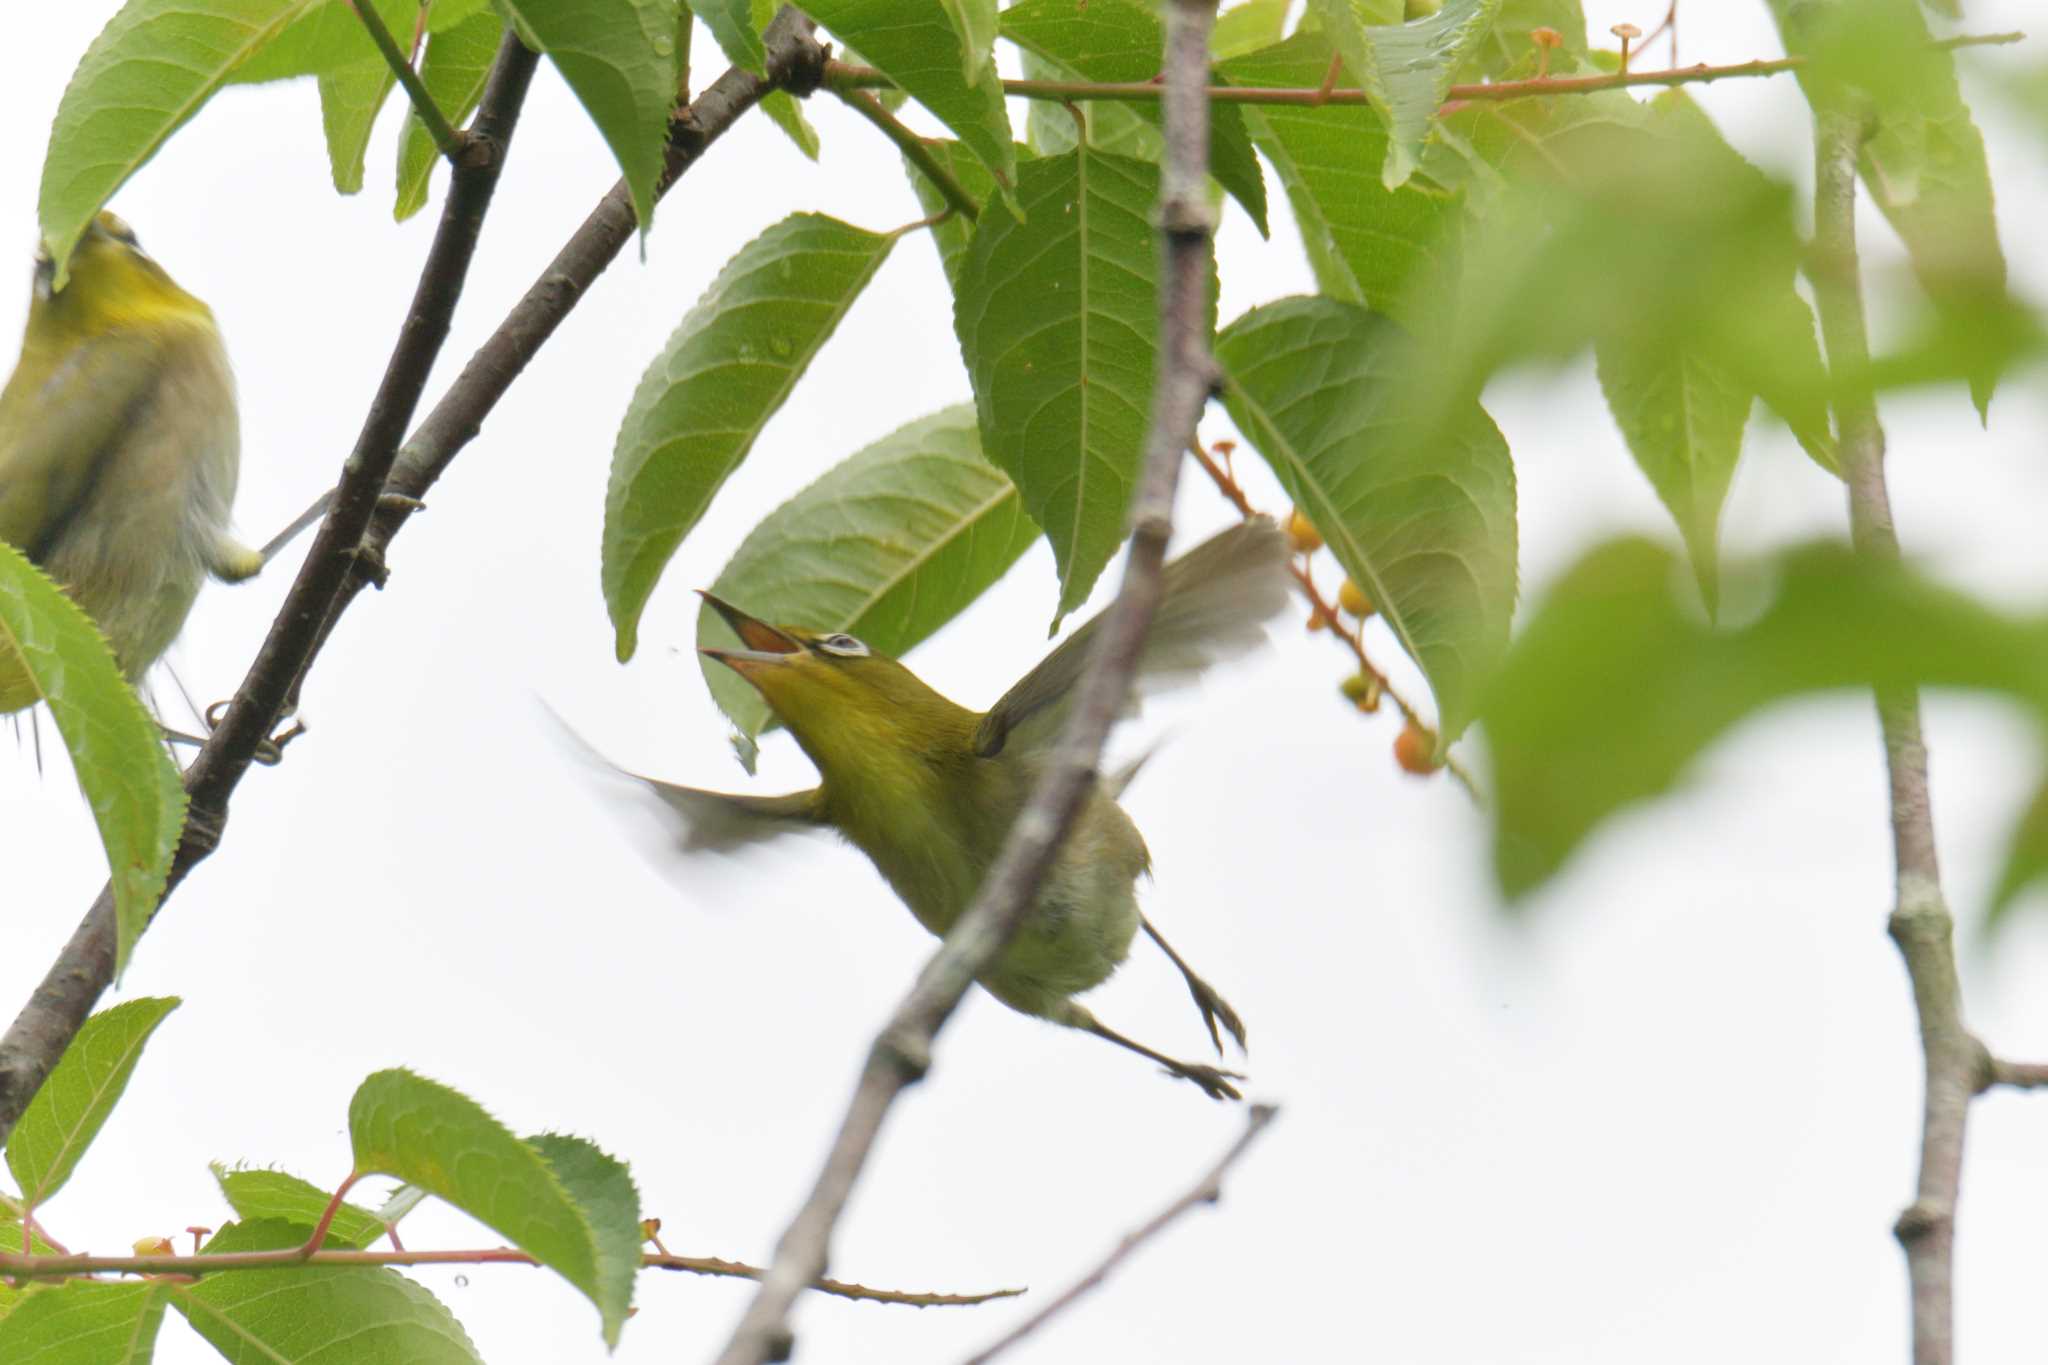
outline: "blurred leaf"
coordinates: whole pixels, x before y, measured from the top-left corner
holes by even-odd
[[[1476,52],[1495,21],[1504,0],[1448,0],[1435,15],[1401,24],[1399,12],[1376,27],[1367,12],[1378,7],[1367,0],[1311,0],[1311,10],[1321,18],[1357,87],[1365,91],[1388,121],[1389,137],[1381,177],[1387,190],[1401,187],[1417,169],[1424,142],[1459,68]]]
[[[1967,687],[2004,693],[2048,718],[2048,625],[2013,620],[1895,566],[1859,561],[1839,546],[1808,546],[1774,565],[1775,597],[1754,623],[1739,630],[1713,632],[1683,607],[1673,590],[1676,566],[1668,550],[1628,538],[1599,547],[1568,571],[1533,612],[1490,691],[1482,713],[1496,772],[1496,871],[1505,893],[1519,897],[1553,875],[1600,823],[1629,804],[1670,790],[1693,759],[1727,729],[1774,702],[1812,692],[1842,688]]]
[[[956,616],[1006,572],[1039,535],[1008,478],[983,458],[973,407],[962,404],[909,423],[847,458],[764,519],[741,545],[712,586],[712,593],[763,619],[826,633],[846,631],[885,655],[901,656]],[[759,694],[724,666],[701,660],[713,697],[748,740],[768,726],[771,717]],[[697,644],[732,647],[736,636],[709,607],[699,611]]]
[[[2013,910],[2023,897],[2036,890],[2048,875],[2048,784],[2036,792],[2009,835],[2004,864],[1986,912],[1985,929],[1989,933],[2003,928]]]
[[[1771,0],[1787,50],[1808,60],[1799,77],[1815,105],[1841,104],[1876,126],[1862,147],[1859,170],[1870,195],[1906,245],[1923,286],[1939,308],[1969,311],[2005,294],[2006,276],[1982,139],[1961,96],[1952,52],[1936,46],[1915,0],[1802,0]],[[1988,367],[1968,376],[1973,400],[1983,417],[2000,374]]]
[[[680,0],[497,0],[520,28],[536,38],[610,147],[630,190],[639,226],[644,232],[652,221],[655,185],[663,169],[669,119],[678,88],[676,37]]]
[[[269,1365],[274,1362],[401,1362],[405,1365],[481,1365],[481,1359],[458,1322],[429,1290],[391,1269],[369,1267],[303,1265],[277,1269],[218,1271],[192,1283],[155,1282],[168,1288],[171,1302],[191,1326],[230,1362]],[[206,1253],[225,1254],[282,1249],[304,1243],[311,1228],[277,1219],[229,1224],[207,1242]]]
[[[796,214],[767,229],[737,253],[682,322],[642,379],[621,426],[613,457],[602,552],[603,587],[622,663],[636,651],[639,617],[667,562],[790,391],[893,248],[897,234],[873,234],[819,214]]]
[[[188,803],[179,772],[163,746],[160,729],[123,678],[108,645],[87,616],[58,587],[11,546],[0,541],[0,712],[23,709],[41,698],[47,702],[107,852],[117,920],[117,980],[162,895]]]
[[[380,59],[368,64],[320,74],[317,80],[333,184],[338,194],[356,194],[362,189],[367,147],[377,115],[397,81],[387,65]]]
[[[350,0],[295,0],[286,7],[271,3],[262,8],[288,8],[293,12],[289,23],[249,55],[233,72],[232,83],[248,84],[328,74],[385,63]],[[409,50],[423,12],[419,0],[376,0],[375,9],[401,50]],[[436,0],[426,11],[426,31],[430,34],[453,28],[489,8],[489,0]],[[243,0],[244,11],[254,9],[261,0]]]
[[[167,1285],[161,1281],[117,1283],[83,1280],[37,1285],[22,1293],[12,1310],[0,1317],[0,1359],[19,1365],[147,1365],[151,1361],[167,1298]]]
[[[1220,62],[1282,42],[1292,0],[1244,0],[1223,10],[1217,17],[1212,32],[1210,46],[1213,57]]]
[[[1702,359],[1739,387],[1764,397],[1823,468],[1834,468],[1827,410],[1828,388],[1809,311],[1793,286],[1805,252],[1788,189],[1768,179],[1727,147],[1692,103],[1682,95],[1660,97],[1649,110],[1594,95],[1575,110],[1555,110],[1556,101],[1521,101],[1462,126],[1481,165],[1499,159],[1500,187],[1485,193],[1457,273],[1417,279],[1411,306],[1426,340],[1414,385],[1444,412],[1475,394],[1494,371],[1524,359],[1569,357],[1591,341],[1642,355]],[[1554,112],[1566,121],[1546,127]]]
[[[957,142],[946,140],[926,140],[926,148],[978,204],[988,205],[999,191],[990,171]],[[959,272],[974,233],[974,223],[956,214],[932,225],[929,231],[938,253],[949,284],[957,288]],[[903,165],[922,208],[928,215],[937,216],[949,208],[942,194],[906,159]],[[1020,163],[1031,158],[1031,149],[1019,146],[1016,150]]]
[[[1093,83],[1147,82],[1159,73],[1163,57],[1164,27],[1154,7],[1136,0],[1090,0],[1083,6],[1072,0],[1023,0],[1002,13],[1003,35],[1021,47]],[[1269,236],[1264,182],[1241,109],[1233,104],[1211,104],[1210,174],[1246,211],[1263,236]],[[1157,134],[1162,113],[1156,104],[1118,105],[1114,102],[1089,102],[1090,118],[1132,117]],[[1164,136],[1155,136],[1149,149],[1113,146],[1104,148],[1157,161]],[[1053,117],[1068,118],[1058,105],[1047,105]],[[1033,102],[1034,112],[1045,102]]]
[[[1444,739],[1454,739],[1471,719],[1477,695],[1505,650],[1515,597],[1517,541],[1513,467],[1506,444],[1484,411],[1470,402],[1453,422],[1424,438],[1408,414],[1404,375],[1412,368],[1414,343],[1398,326],[1357,306],[1323,298],[1296,298],[1258,307],[1226,327],[1217,339],[1217,356],[1227,375],[1225,403],[1240,430],[1271,466],[1281,483],[1426,676],[1437,699]]]
[[[1158,246],[1150,223],[1159,185],[1155,165],[1082,147],[1063,156],[1024,162],[1017,194],[1028,217],[1022,223],[1000,202],[985,210],[956,285],[955,325],[975,393],[985,454],[1017,484],[1032,519],[1046,531],[1059,566],[1061,590],[1054,625],[1083,601],[1123,537],[1151,401],[1156,348]]]
[[[623,1292],[608,1264],[616,1230],[595,1224],[592,1214],[608,1215],[610,1210],[582,1204],[556,1176],[542,1153],[507,1130],[472,1100],[450,1088],[403,1070],[386,1070],[366,1078],[351,1101],[349,1124],[356,1174],[382,1173],[405,1180],[469,1213],[575,1285],[600,1308],[606,1345],[615,1346],[627,1311],[630,1281]]]
[[[1387,137],[1382,121],[1372,110],[1356,106],[1295,107],[1245,106],[1245,122],[1287,191],[1321,293],[1346,301],[1363,303],[1401,317],[1408,282],[1450,245],[1456,216],[1456,200],[1421,176],[1390,192],[1373,170],[1383,159]],[[1255,86],[1305,86],[1320,83],[1333,51],[1323,33],[1299,33],[1282,45],[1223,63],[1220,74],[1232,84]]]
[[[486,9],[460,24],[431,35],[419,70],[425,87],[452,127],[463,127],[478,104],[502,37],[505,22],[496,12]],[[403,222],[426,204],[432,173],[441,159],[427,128],[408,104],[399,147],[395,218]]]
[[[16,1124],[6,1146],[6,1162],[29,1209],[43,1205],[63,1186],[117,1104],[153,1031],[179,1003],[178,998],[142,998],[125,1002],[87,1018]]]
[[[643,1240],[639,1195],[627,1167],[584,1138],[550,1133],[528,1138],[529,1145],[538,1153],[584,1215],[594,1235],[599,1304],[620,1304],[622,1316],[629,1312],[633,1289],[641,1263],[640,1247]]]
[[[1588,47],[1581,0],[1504,0],[1492,25],[1472,49],[1469,70],[1460,74],[1460,80],[1474,77],[1533,76],[1537,50],[1529,35],[1534,29],[1546,27],[1558,32],[1562,45],[1551,53],[1550,74],[1568,74],[1586,59]]]
[[[226,1200],[243,1223],[275,1218],[309,1228],[316,1227],[331,1201],[331,1193],[285,1172],[262,1169],[230,1169],[215,1161],[210,1168]],[[330,1224],[324,1245],[350,1249],[366,1248],[385,1234],[385,1222],[370,1212],[344,1200]]]
[[[962,74],[971,64],[959,36],[939,5],[900,5],[894,0],[806,0],[804,10],[841,40],[857,48],[875,66],[946,125],[988,167],[1008,197],[1017,176],[1010,127],[1000,82],[992,62],[984,64],[971,84]]]

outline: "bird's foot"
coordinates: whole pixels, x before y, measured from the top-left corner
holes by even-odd
[[[1212,986],[1196,974],[1147,919],[1141,919],[1141,926],[1181,972],[1219,1056],[1224,1054],[1218,1024],[1231,1035],[1241,1051],[1246,1051],[1246,1029],[1240,1017]]]
[[[1242,1101],[1243,1095],[1231,1082],[1248,1079],[1244,1074],[1204,1065],[1169,1061],[1163,1064],[1166,1072],[1196,1084],[1211,1098],[1216,1100]]]

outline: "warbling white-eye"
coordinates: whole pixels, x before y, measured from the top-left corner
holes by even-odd
[[[1057,744],[1068,702],[1099,630],[1099,618],[1082,627],[982,714],[957,705],[854,637],[769,625],[706,593],[706,601],[734,628],[744,648],[703,650],[753,684],[818,769],[819,786],[775,797],[716,793],[626,774],[654,795],[677,822],[679,849],[727,851],[781,834],[819,827],[833,828],[868,856],[923,926],[942,937],[968,907]],[[1150,868],[1147,846],[1116,799],[1134,768],[1099,783],[1084,805],[1012,944],[978,980],[989,993],[1015,1010],[1086,1031],[1145,1056],[1218,1098],[1239,1098],[1231,1072],[1172,1059],[1109,1029],[1072,998],[1102,983],[1121,965],[1140,926],[1180,969],[1220,1053],[1219,1021],[1242,1048],[1245,1029],[1232,1008],[1178,956],[1137,908],[1134,882]],[[1272,521],[1260,518],[1229,529],[1166,566],[1162,599],[1139,666],[1140,684],[1191,680],[1206,665],[1262,641],[1262,623],[1286,603],[1288,542]]]
[[[112,213],[100,213],[77,246],[64,289],[55,289],[52,259],[39,252],[21,357],[0,398],[0,536],[47,572],[99,626],[130,682],[137,682],[179,634],[206,572],[228,582],[249,578],[263,566],[261,554],[234,541],[227,531],[239,466],[238,419],[232,374],[211,312],[141,250],[130,227]],[[41,698],[17,659],[0,651],[0,713],[22,710]]]

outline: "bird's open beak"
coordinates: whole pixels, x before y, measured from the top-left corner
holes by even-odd
[[[746,648],[738,650],[700,647],[700,653],[723,663],[744,675],[751,666],[784,663],[802,654],[805,648],[800,641],[771,625],[752,617],[709,593],[700,590],[699,594],[732,628]]]

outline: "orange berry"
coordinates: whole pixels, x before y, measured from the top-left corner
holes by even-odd
[[[1301,554],[1311,554],[1322,547],[1325,542],[1314,524],[1296,507],[1291,512],[1286,525],[1287,534],[1294,549]]]
[[[1410,721],[1396,738],[1393,748],[1397,765],[1405,771],[1417,775],[1429,775],[1439,767],[1434,755],[1435,741],[1429,732]]]
[[[1374,605],[1366,593],[1352,579],[1346,578],[1340,588],[1338,598],[1339,605],[1342,610],[1361,620],[1372,615],[1375,609]]]

